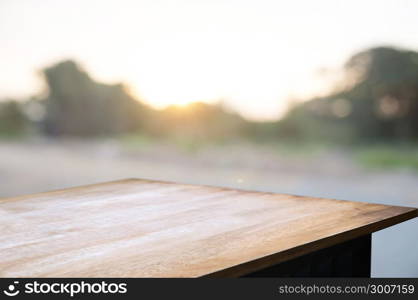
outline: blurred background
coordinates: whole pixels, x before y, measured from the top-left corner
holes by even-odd
[[[62,1],[0,0],[0,198],[124,178],[134,177],[233,187],[248,189],[418,207],[418,22],[416,1],[350,1],[322,0],[310,1],[156,0]],[[373,235],[372,275],[382,277],[418,277],[418,221],[412,220]]]

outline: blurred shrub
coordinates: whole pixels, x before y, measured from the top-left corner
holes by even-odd
[[[23,112],[19,103],[15,101],[10,100],[8,101],[0,101],[0,135],[3,136],[10,136],[8,137],[19,135],[25,132],[27,123],[26,118]]]
[[[221,140],[241,135],[247,122],[243,118],[236,114],[227,111],[220,105],[215,105],[197,102],[184,106],[171,106],[163,110],[155,112],[150,120],[146,130],[154,135],[161,136],[170,136],[176,138],[186,137],[201,141],[217,139]]]

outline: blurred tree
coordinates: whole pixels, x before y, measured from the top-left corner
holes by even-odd
[[[146,117],[149,108],[130,96],[122,84],[112,85],[101,84],[96,82],[73,61],[65,61],[43,70],[49,91],[48,97],[44,100],[46,116],[45,115],[44,126],[45,132],[50,135],[74,135],[79,136],[116,134],[138,130]]]
[[[410,139],[418,137],[418,56],[417,52],[384,47],[378,47],[361,52],[351,57],[345,65],[345,71],[344,88],[325,97],[317,98],[299,105],[292,109],[281,123],[281,131],[286,134],[309,135],[328,134],[330,130],[336,135],[349,134],[347,135],[363,138],[385,138],[390,139],[399,138]]]
[[[350,89],[341,93],[341,96],[350,100],[353,112],[348,118],[355,125],[358,133],[367,136],[413,138],[418,138],[418,52],[408,51],[381,47],[362,52],[352,57],[346,64],[347,73],[356,78],[356,84]]]

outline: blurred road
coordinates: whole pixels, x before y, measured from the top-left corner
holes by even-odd
[[[373,171],[365,169],[355,163],[347,151],[330,150],[315,154],[295,155],[288,153],[284,154],[270,147],[264,146],[239,145],[209,146],[193,151],[182,150],[169,144],[146,144],[139,147],[129,147],[113,140],[107,140],[91,142],[34,140],[25,142],[10,142],[0,141],[0,197],[19,195],[105,181],[134,177],[243,188],[247,189],[323,197],[388,204],[418,207],[418,174],[408,171]],[[373,234],[373,246],[372,276],[379,277],[418,277],[418,220],[416,219]]]

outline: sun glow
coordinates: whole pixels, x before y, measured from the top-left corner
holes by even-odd
[[[353,52],[381,43],[391,43],[415,48],[417,44],[414,30],[418,22],[414,14],[417,4],[413,1],[407,1],[401,6],[397,0],[376,0],[344,3],[333,0],[303,1],[278,1],[270,0],[248,1],[231,0],[217,1],[196,0],[88,1],[75,0],[66,2],[45,0],[41,2],[49,9],[39,9],[38,1],[3,1],[0,5],[0,41],[3,46],[0,64],[5,71],[0,76],[0,98],[19,98],[30,97],[40,90],[41,80],[36,78],[35,71],[63,59],[72,59],[82,64],[95,79],[109,83],[122,82],[127,83],[138,97],[155,107],[162,108],[171,105],[186,105],[194,101],[215,102],[222,98],[225,104],[250,119],[273,119],[279,117],[286,109],[291,99],[301,99],[323,91],[327,84],[315,76],[315,72],[322,67],[338,68]],[[370,11],[375,11],[376,7],[382,12],[374,15],[372,23]],[[80,14],[80,7],[88,13]]]
[[[220,33],[207,35],[203,37],[188,33],[158,39],[141,46],[141,56],[128,58],[135,62],[134,66],[130,66],[131,74],[127,79],[131,84],[135,92],[142,99],[157,108],[162,108],[172,105],[186,105],[196,101],[211,103],[216,102],[221,99],[248,118],[259,119],[274,119],[284,112],[288,98],[303,97],[319,90],[321,86],[310,73],[306,74],[307,62],[288,58],[303,55],[286,46],[286,41],[274,39],[268,36],[257,34],[239,38],[235,37],[229,33]],[[291,90],[298,91],[292,94]]]

